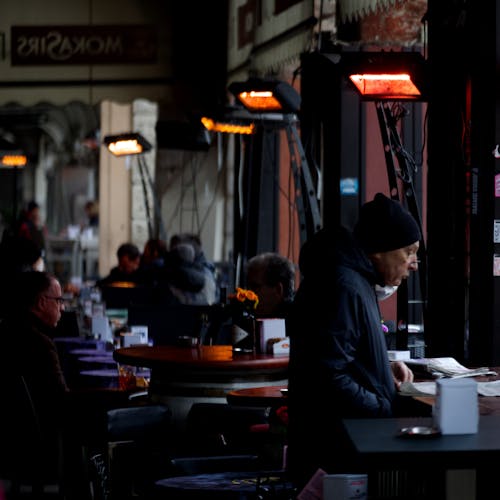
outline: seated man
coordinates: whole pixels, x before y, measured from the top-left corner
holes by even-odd
[[[134,243],[124,243],[118,247],[117,253],[118,265],[112,268],[109,274],[102,279],[97,281],[97,286],[101,287],[118,282],[130,282],[138,284],[142,281],[141,275],[138,271],[140,263],[141,254],[139,248]]]
[[[269,252],[264,252],[249,259],[246,266],[246,275],[247,287],[258,295],[259,301],[256,311],[257,318],[286,318],[290,306],[293,300],[295,288],[295,271],[294,264],[287,258],[277,253]]]
[[[52,338],[65,306],[60,283],[54,276],[45,272],[27,271],[20,274],[12,285],[11,293],[17,299],[0,325],[0,338],[2,346],[0,353],[0,381],[10,380],[14,377],[22,377],[32,402],[33,410],[38,420],[39,432],[46,455],[42,458],[54,466],[47,469],[53,471],[60,465],[64,466],[65,490],[68,499],[90,499],[90,491],[83,482],[86,464],[82,463],[82,447],[95,451],[101,448],[107,433],[107,410],[125,405],[127,401],[127,395],[118,391],[101,392],[88,390],[79,392],[70,390],[67,385],[56,346]],[[12,443],[15,447],[19,435],[12,431]],[[7,416],[7,407],[0,414],[0,424]],[[59,457],[61,441],[63,445],[63,460]]]

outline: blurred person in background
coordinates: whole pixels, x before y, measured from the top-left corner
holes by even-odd
[[[97,281],[96,285],[100,287],[110,285],[113,283],[122,282],[129,282],[137,284],[141,283],[143,278],[139,272],[141,253],[138,247],[132,243],[128,242],[120,245],[117,250],[116,257],[117,255],[118,264],[112,268],[109,274],[105,277]]]
[[[14,235],[20,238],[31,240],[38,246],[45,256],[46,251],[46,239],[48,232],[47,228],[43,223],[41,217],[39,204],[35,201],[30,201],[20,215]]]
[[[142,276],[143,283],[153,286],[158,286],[162,283],[167,255],[167,245],[164,240],[157,238],[150,238],[145,244],[140,260],[138,271]]]
[[[195,290],[193,296],[185,295],[185,300],[192,303],[206,304],[211,305],[217,301],[217,289],[215,277],[215,267],[206,257],[203,250],[201,240],[198,235],[191,233],[178,233],[171,237],[169,243],[169,249],[171,260],[174,265],[173,270],[178,265],[177,270],[171,276],[172,282],[174,287],[187,290],[187,286],[192,286],[193,290],[199,286],[195,284],[203,280],[201,289]]]
[[[248,260],[246,266],[246,278],[247,288],[256,293],[259,299],[259,302],[256,309],[256,316],[259,318],[286,318],[293,300],[295,289],[295,268],[293,263],[285,257],[277,253],[271,252],[265,252],[256,255]]]

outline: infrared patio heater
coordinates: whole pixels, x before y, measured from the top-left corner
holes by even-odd
[[[28,161],[27,155],[15,144],[1,137],[0,138],[0,168],[12,169],[13,177],[13,208],[12,221],[15,222],[17,216],[18,206],[18,193],[19,189],[18,174],[19,170],[24,168],[27,165]]]
[[[294,199],[292,204],[295,208],[298,222],[300,244],[304,243],[310,236],[320,228],[321,222],[319,205],[316,191],[297,127],[299,121],[297,115],[300,108],[301,98],[297,91],[288,83],[279,80],[251,78],[244,82],[234,82],[229,85],[228,89],[235,97],[239,106],[243,106],[247,121],[255,127],[265,131],[285,130],[290,158],[290,165],[294,183]],[[275,157],[268,156],[265,160],[269,163],[278,163]],[[250,253],[262,251],[258,248],[253,248]],[[246,210],[252,210],[252,203]]]
[[[161,213],[161,207],[156,193],[156,189],[147,166],[141,156],[152,149],[152,145],[140,134],[135,132],[126,132],[121,134],[105,136],[103,142],[111,153],[118,157],[127,157],[131,155],[136,156],[141,181],[147,221],[149,238],[158,237],[164,240],[166,239],[166,234]],[[154,211],[154,217],[152,213],[149,200],[147,185],[149,185],[153,199]]]
[[[413,179],[416,168],[413,158],[404,148],[397,125],[398,120],[404,111],[403,102],[426,100],[424,58],[418,52],[362,52],[349,54],[344,61],[344,73],[352,83],[364,101],[374,101],[384,150],[386,167],[391,198],[404,204],[415,219],[423,236],[421,217]],[[396,337],[396,349],[408,350],[408,320],[409,316],[408,285],[405,279],[398,289],[397,304],[398,335]],[[422,314],[424,326],[427,300],[427,264],[425,242],[423,237],[418,251],[419,267],[420,301],[413,301],[422,303]]]

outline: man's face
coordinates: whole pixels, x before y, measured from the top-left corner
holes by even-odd
[[[419,241],[403,248],[390,251],[371,254],[370,259],[379,273],[383,277],[384,285],[397,286],[401,284],[402,280],[408,278],[410,271],[414,271],[418,270],[417,252],[419,247]]]
[[[264,271],[255,269],[256,270],[249,270],[247,276],[247,287],[258,295],[259,301],[256,311],[257,315],[261,317],[272,317],[276,309],[283,301],[283,288],[280,283],[274,286],[265,284],[265,275]]]
[[[51,327],[56,327],[61,317],[62,312],[64,309],[64,303],[62,299],[62,290],[60,284],[57,279],[52,279],[51,284],[47,290],[41,294],[32,312],[45,324]]]
[[[137,270],[139,267],[140,261],[140,257],[134,258],[129,257],[131,256],[126,255],[121,258],[119,266],[122,271],[128,274],[130,274]]]

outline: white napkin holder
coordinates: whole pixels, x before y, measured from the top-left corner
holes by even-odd
[[[148,344],[148,326],[146,325],[134,325],[130,327],[130,329],[131,333],[135,335],[139,336],[139,342],[137,343],[144,344]]]
[[[93,338],[98,338],[104,341],[109,342],[113,342],[113,337],[109,322],[109,319],[105,316],[97,315],[93,315],[91,319],[91,330]]]
[[[260,339],[260,353],[267,353],[272,352],[272,347],[268,345],[268,341],[274,339],[285,339],[286,335],[285,320],[281,318],[268,318],[257,320],[259,332],[258,338]]]
[[[478,432],[479,413],[478,406],[478,389],[477,382],[470,378],[444,378],[436,380],[436,398],[433,413],[434,425],[440,430],[442,434],[473,434]]]
[[[121,347],[129,347],[141,344],[141,336],[138,334],[133,333],[129,332],[125,332],[120,334],[120,343]]]

